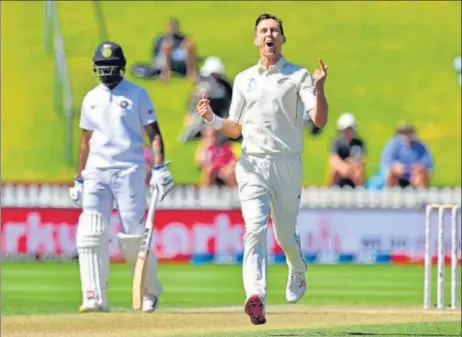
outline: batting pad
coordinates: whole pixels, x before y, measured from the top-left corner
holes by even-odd
[[[119,233],[118,236],[119,249],[126,262],[130,265],[132,274],[133,275],[135,265],[137,258],[138,253],[142,238],[142,236],[138,235]],[[162,294],[163,290],[159,279],[157,273],[157,264],[158,264],[156,255],[151,252],[148,255],[146,275],[146,292],[153,295],[158,296]]]
[[[77,245],[83,298],[83,305],[91,307],[95,305],[107,305],[107,288],[109,273],[109,228],[108,221],[103,217],[101,213],[94,211],[86,211],[84,210],[80,216],[76,236]]]

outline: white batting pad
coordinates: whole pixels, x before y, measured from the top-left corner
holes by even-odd
[[[107,289],[109,273],[109,228],[108,221],[103,217],[101,213],[94,211],[86,211],[84,210],[80,216],[78,225],[76,238],[78,251],[81,281],[83,297],[83,306],[92,307],[96,305],[107,306]]]
[[[133,276],[134,267],[136,262],[139,249],[142,238],[142,236],[138,235],[119,233],[118,236],[119,247],[120,251],[126,262],[130,265],[132,274]],[[156,255],[151,252],[148,256],[147,264],[146,279],[146,293],[148,293],[157,296],[161,295],[163,291],[157,272],[157,264],[158,264]]]

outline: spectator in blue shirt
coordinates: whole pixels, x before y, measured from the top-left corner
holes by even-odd
[[[399,186],[403,187],[412,186],[416,188],[427,188],[429,185],[430,176],[433,165],[433,159],[431,154],[426,145],[421,141],[415,137],[415,130],[413,126],[403,122],[398,128],[396,136],[389,140],[383,151],[381,161],[381,171],[386,175],[387,187]]]

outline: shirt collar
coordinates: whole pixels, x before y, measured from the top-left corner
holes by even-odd
[[[123,78],[122,79],[117,86],[113,89],[112,90],[107,87],[107,86],[102,83],[99,84],[100,88],[105,91],[108,92],[112,91],[113,92],[120,89],[125,85],[127,79]]]
[[[284,56],[281,55],[280,59],[272,66],[271,67],[267,69],[262,65],[261,60],[259,60],[257,66],[257,70],[259,73],[260,74],[268,70],[268,71],[271,70],[275,69],[280,72],[283,68],[287,62],[284,57]]]

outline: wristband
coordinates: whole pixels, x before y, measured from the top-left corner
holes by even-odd
[[[213,115],[212,120],[209,122],[205,120],[205,123],[211,125],[214,129],[218,130],[222,128],[223,124],[223,119],[219,117],[214,114]]]

